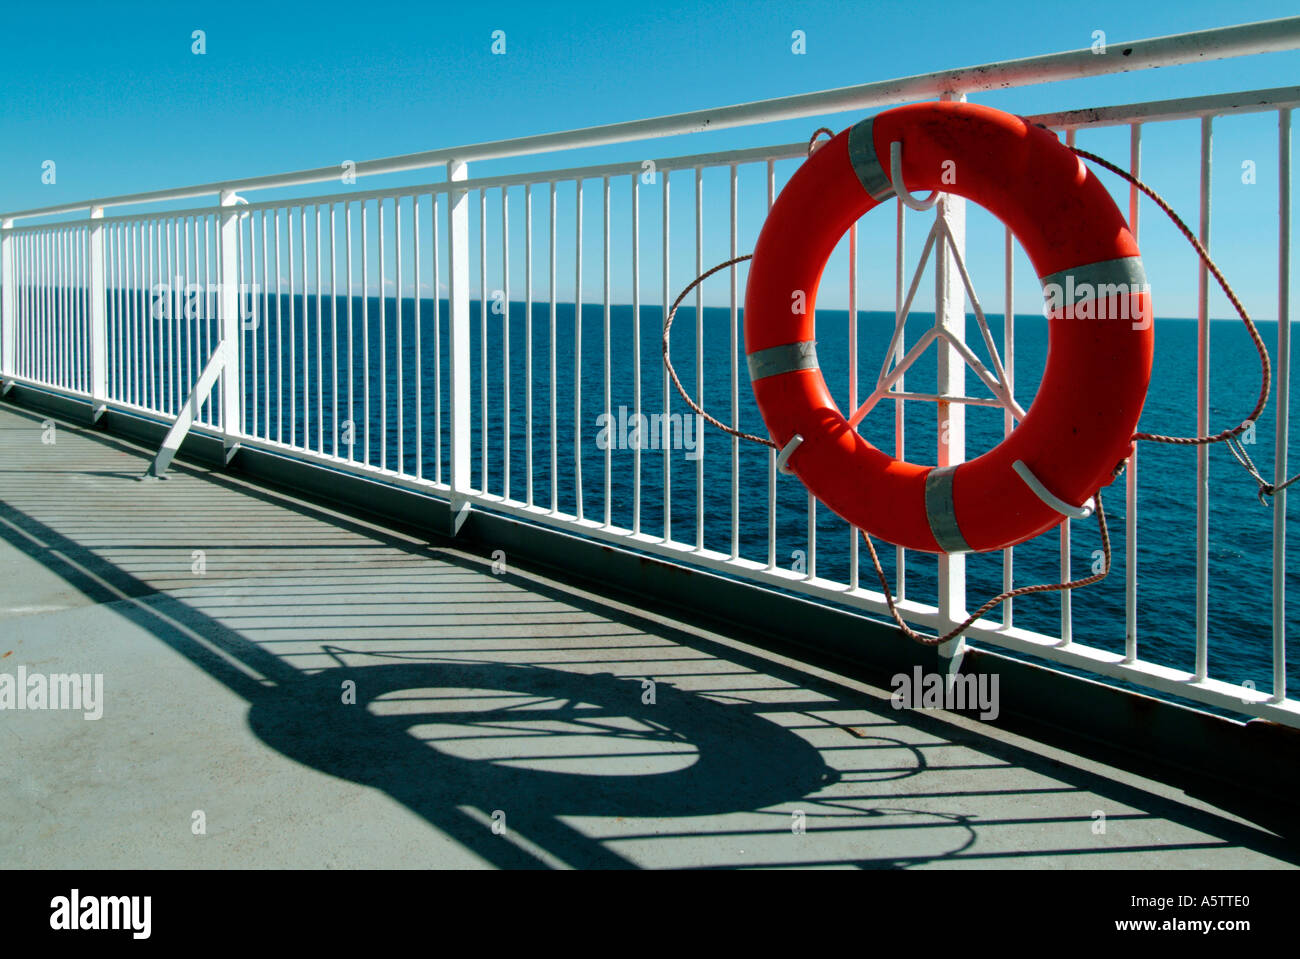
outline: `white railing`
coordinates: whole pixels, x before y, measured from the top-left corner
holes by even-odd
[[[441,182],[251,201],[244,194],[338,180],[335,167],[31,210],[2,216],[0,378],[167,421],[173,426],[157,465],[162,470],[188,428],[219,435],[227,442],[287,454],[447,499],[457,528],[467,509],[482,508],[869,612],[885,613],[884,597],[862,578],[857,536],[789,480],[778,480],[773,453],[692,432],[659,361],[659,325],[677,290],[715,261],[750,250],[759,224],[745,222],[743,197],[761,194],[768,205],[808,148],[804,143],[470,178],[469,163],[881,107],[907,101],[1300,47],[1300,18],[1275,21],[1022,60],[662,118],[456,148],[356,164],[356,176],[445,167]],[[968,638],[1229,710],[1300,726],[1300,702],[1286,695],[1285,492],[1272,497],[1271,676],[1250,686],[1210,675],[1210,453],[1202,446],[1197,456],[1194,583],[1177,583],[1195,609],[1193,647],[1185,661],[1164,642],[1146,642],[1138,584],[1138,457],[1127,469],[1123,534],[1115,537],[1124,579],[1123,633],[1080,642],[1071,593],[1061,593],[1055,629],[1017,626],[1018,603],[971,628]],[[1149,123],[1200,120],[1200,233],[1209,241],[1211,133],[1217,117],[1262,112],[1278,116],[1279,219],[1274,464],[1279,481],[1288,468],[1290,111],[1300,100],[1300,87],[1071,111],[1029,118],[1074,139],[1079,130],[1128,128],[1131,170],[1139,174],[1143,131]],[[739,370],[739,298],[744,270],[729,276],[725,334],[704,308],[703,287],[679,322],[678,368],[722,418],[755,430],[759,425]],[[967,557],[916,558],[897,548],[889,565],[902,614],[918,625],[941,630],[965,617]],[[955,263],[966,238],[966,203],[953,195],[937,207],[954,240],[936,256],[935,323],[962,337],[965,290]],[[851,410],[859,399],[860,272],[865,223],[852,229],[835,265],[849,296],[843,393]],[[620,423],[657,415],[700,453],[597,444],[598,424]],[[1209,426],[1209,322],[1206,273],[1199,267],[1197,430]],[[1005,304],[1001,342],[1010,384],[1015,371],[1014,245],[1008,230],[1002,239]],[[939,419],[950,435],[937,449],[955,463],[965,456],[964,405],[940,401]],[[965,394],[965,366],[949,350],[941,355],[933,396]],[[907,289],[905,218],[899,206],[894,223],[896,310],[902,311]],[[920,405],[896,401],[891,427],[898,456]],[[1048,575],[1070,576],[1073,532],[1067,519]],[[1016,551],[1005,550],[992,590],[1012,586]],[[216,204],[154,212],[120,212],[205,198]],[[783,557],[801,520],[800,559],[787,569]],[[583,281],[593,247],[599,247],[598,284]],[[1138,193],[1130,190],[1130,226],[1138,234]],[[719,222],[726,243],[705,244]],[[745,522],[762,502],[765,524]],[[584,292],[595,287],[600,302],[583,305]]]

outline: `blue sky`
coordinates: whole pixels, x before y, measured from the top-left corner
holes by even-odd
[[[18,4],[8,7],[0,53],[0,210],[14,210],[103,196],[318,166],[459,144],[645,117],[1088,46],[1096,29],[1105,30],[1110,43],[1294,14],[1294,3],[1257,0],[1247,5],[1200,2],[1058,4],[1019,2],[914,5],[899,3],[389,3]],[[1216,128],[1213,249],[1260,317],[1276,316],[1276,118],[1272,114],[1224,121]],[[981,95],[975,99],[1019,113],[1286,85],[1300,75],[1300,53],[1287,53]],[[819,122],[807,120],[556,157],[486,163],[479,174],[802,140]],[[1150,129],[1143,162],[1149,179],[1195,222],[1197,127],[1188,122]],[[1174,231],[1157,226],[1158,210],[1144,207],[1144,247],[1162,314],[1194,313],[1194,258]],[[1000,303],[1000,243],[972,242],[972,268],[988,276],[989,298]],[[891,265],[867,270],[866,306],[892,306]],[[1082,134],[1079,144],[1122,161],[1128,156],[1125,134]],[[674,285],[694,263],[694,249],[673,253]],[[1032,310],[1033,281],[1021,260],[1019,303]],[[706,259],[725,252],[725,238],[711,225]],[[490,53],[492,31],[506,31],[507,55]],[[206,31],[206,55],[190,52],[194,29]],[[1256,184],[1240,183],[1241,161],[1256,163]],[[807,55],[791,53],[791,32],[806,33]],[[42,162],[57,162],[56,183],[42,184]],[[892,212],[881,211],[882,235],[892,235]],[[761,196],[742,201],[761,218]],[[838,130],[857,118],[843,115],[828,122]],[[918,241],[925,227],[915,218],[908,230]],[[442,179],[437,172],[405,181]]]

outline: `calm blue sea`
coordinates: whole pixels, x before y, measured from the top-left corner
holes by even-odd
[[[529,332],[524,303],[510,303],[508,317],[472,302],[473,481],[487,490],[523,499],[528,492],[528,395],[532,403],[532,495],[535,502],[586,515],[627,527],[633,524],[636,455],[632,449],[611,449],[606,500],[606,453],[597,446],[608,381],[610,411],[636,409],[635,354],[639,343],[640,409],[646,414],[687,409],[675,393],[666,396],[661,354],[662,309],[652,305],[641,308],[638,337],[631,306],[614,306],[609,316],[610,369],[603,363],[606,321],[602,304],[584,305],[577,325],[573,304],[533,304],[531,378],[527,361]],[[307,436],[307,446],[345,455],[437,476],[436,432],[442,430],[444,479],[448,430],[446,301],[402,299],[387,298],[321,299],[301,296],[267,300],[265,321],[244,334],[248,428],[273,439]],[[1214,677],[1271,689],[1270,591],[1271,511],[1258,504],[1254,483],[1221,444],[1210,449],[1209,663]],[[1194,662],[1195,514],[1195,450],[1142,443],[1139,462],[1139,643],[1142,657],[1190,670]],[[737,460],[742,501],[733,516],[731,439],[706,427],[701,460],[683,449],[641,452],[640,529],[662,535],[666,488],[672,536],[693,543],[700,521],[705,546],[729,552],[734,522],[743,556],[767,562],[767,449],[741,442]],[[1143,430],[1188,435],[1195,431],[1196,323],[1185,319],[1157,319],[1155,372],[1142,420]],[[673,359],[687,388],[697,392],[696,336],[703,337],[703,403],[724,422],[732,417],[731,311],[705,308],[701,322],[685,307],[674,324]],[[1125,501],[1122,479],[1104,494],[1115,556],[1111,578],[1074,594],[1075,640],[1119,652],[1124,644]],[[1241,323],[1224,320],[1211,323],[1211,426],[1214,431],[1239,422],[1251,408],[1260,383],[1257,355]],[[809,545],[807,494],[797,478],[781,477],[777,492],[776,562],[790,566]],[[1016,316],[1015,394],[1026,408],[1034,394],[1046,357],[1047,323],[1039,314]],[[848,402],[847,312],[818,309],[818,352],[824,375],[843,409]],[[815,510],[816,572],[825,577],[848,578],[851,534],[846,524],[823,507]],[[892,330],[892,313],[859,314],[859,393],[873,382]],[[1054,532],[1015,550],[1015,585],[1058,579],[1058,535]],[[908,459],[933,463],[936,410],[932,403],[905,403]],[[1002,554],[967,558],[969,607],[1002,590]],[[967,415],[967,458],[994,446],[1003,435],[1002,411],[970,406]],[[1059,625],[1059,594],[1016,599],[1015,623],[1054,634]],[[936,587],[934,558],[908,554],[907,595],[930,603]],[[1100,540],[1092,519],[1072,524],[1074,575],[1090,568]],[[862,425],[863,435],[886,450],[894,447],[893,403],[882,403]],[[1249,449],[1263,474],[1272,476],[1274,415],[1271,402]],[[743,430],[762,433],[762,425],[746,378],[741,344],[738,418]],[[906,378],[909,390],[934,388],[933,350]],[[1300,583],[1290,567],[1288,634],[1300,620]],[[908,345],[923,333],[931,316],[915,314],[909,324]],[[1292,688],[1300,687],[1300,656],[1291,651],[1289,671]],[[972,316],[967,339],[987,362]],[[1258,324],[1270,349],[1276,341],[1276,323]],[[1289,543],[1300,543],[1293,505],[1288,520]],[[862,582],[873,583],[866,550],[862,550]],[[881,549],[892,582],[895,550]],[[989,315],[1000,350],[1002,316]],[[1300,470],[1294,430],[1289,461]],[[355,424],[354,444],[346,446],[348,420]],[[970,372],[968,392],[982,391]]]

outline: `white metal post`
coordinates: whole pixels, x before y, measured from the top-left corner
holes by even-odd
[[[457,534],[470,509],[471,474],[470,435],[471,423],[470,366],[469,247],[468,190],[457,189],[450,192],[448,206],[448,250],[449,264],[448,297],[450,436],[450,534]],[[454,159],[448,165],[448,180],[463,181],[468,177],[467,163]]]
[[[14,292],[15,271],[14,266],[14,242],[12,236],[13,218],[7,218],[0,222],[0,307],[0,378],[5,380],[14,375],[17,367],[15,353],[15,312],[16,300]]]
[[[105,410],[108,397],[106,304],[105,249],[102,207],[91,207],[90,214],[92,222],[89,232],[90,284],[89,301],[90,388],[93,420],[98,420]]]
[[[953,253],[941,235],[936,246],[935,274],[936,284],[935,309],[937,326],[959,341],[965,341],[965,291]],[[941,554],[938,558],[938,628],[941,633],[960,623],[966,616],[965,575],[965,558],[963,554]],[[937,405],[938,430],[937,465],[943,467],[957,465],[965,460],[965,404],[940,400]],[[937,357],[937,393],[941,396],[965,396],[965,362],[955,348],[946,342],[939,342]],[[936,216],[944,220],[958,255],[965,256],[965,200],[959,196],[942,192],[936,207]],[[951,660],[952,669],[958,666],[965,641],[960,636],[939,647],[940,655]],[[943,100],[965,101],[965,94],[943,94]]]
[[[239,241],[238,214],[233,208],[239,199],[233,190],[223,190],[220,195],[220,206],[227,211],[222,214],[219,254],[220,268],[219,318],[221,334],[221,348],[224,354],[221,378],[221,420],[223,439],[227,461],[235,450],[242,432],[242,397],[239,355],[239,339],[241,335],[238,264],[238,247]]]
[[[1274,484],[1280,486],[1286,481],[1288,466],[1290,371],[1290,286],[1291,128],[1291,111],[1287,109],[1279,112],[1279,190],[1278,195],[1279,253],[1276,421]],[[1286,489],[1281,489],[1273,495],[1272,607],[1273,685],[1272,702],[1283,703],[1287,695],[1286,654]]]

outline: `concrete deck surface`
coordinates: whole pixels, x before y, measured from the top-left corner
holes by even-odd
[[[71,711],[0,711],[0,867],[1033,867],[1211,868],[1292,866],[1297,853],[1269,832],[1162,785],[949,714],[896,711],[884,691],[514,568],[386,531],[216,473],[177,463],[167,481],[140,482],[148,453],[120,440],[58,422],[51,445],[40,414],[0,405],[0,673],[102,673],[105,703],[98,721]]]

